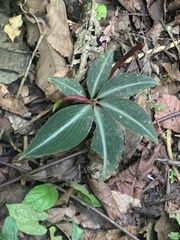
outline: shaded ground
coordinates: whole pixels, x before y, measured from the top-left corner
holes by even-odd
[[[70,239],[72,232],[72,223],[62,222],[70,217],[85,231],[81,239],[133,239],[129,234],[134,235],[134,239],[160,240],[171,239],[168,235],[172,232],[180,232],[178,222],[180,222],[180,176],[179,172],[180,146],[179,136],[180,130],[180,105],[179,98],[180,84],[180,39],[180,6],[179,1],[127,1],[122,0],[106,1],[97,1],[107,7],[107,13],[101,20],[101,13],[98,20],[92,11],[88,12],[85,7],[86,1],[65,1],[66,7],[63,1],[28,1],[20,7],[13,1],[1,2],[1,43],[0,50],[1,54],[0,65],[0,148],[1,152],[0,159],[0,198],[2,202],[0,210],[1,226],[3,226],[4,220],[8,213],[4,203],[18,203],[22,201],[26,193],[33,187],[43,182],[55,183],[59,188],[63,182],[72,183],[80,183],[92,191],[100,201],[104,210],[100,209],[100,213],[95,213],[91,208],[83,207],[77,200],[69,198],[71,193],[61,197],[56,208],[50,208],[47,226],[54,225],[57,230],[57,235],[63,235],[63,239]],[[92,62],[101,53],[113,46],[116,48],[114,62],[118,62],[131,48],[139,43],[143,43],[134,54],[128,57],[114,74],[129,72],[137,72],[153,77],[159,84],[155,87],[130,98],[138,104],[150,115],[158,134],[159,144],[157,145],[140,136],[125,129],[125,142],[122,159],[116,173],[110,178],[103,182],[97,180],[101,158],[85,150],[91,139],[87,139],[77,147],[67,152],[51,156],[34,159],[26,159],[21,162],[16,162],[22,152],[32,140],[41,127],[52,114],[53,105],[62,95],[52,83],[48,82],[47,77],[54,75],[61,77],[74,77],[78,81],[82,81],[85,77],[88,69]],[[17,29],[8,29],[8,36],[4,31],[4,27],[8,22],[9,18],[23,12],[23,27],[21,27],[19,37]],[[48,233],[44,236],[28,236],[20,232],[19,239],[49,239]],[[101,212],[110,218],[105,220]],[[123,235],[126,230],[128,235]],[[59,189],[62,195],[63,189]],[[67,191],[70,187],[65,186]],[[90,177],[87,178],[87,171]]]

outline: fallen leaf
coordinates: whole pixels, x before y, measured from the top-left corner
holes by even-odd
[[[180,102],[177,97],[172,95],[166,94],[162,94],[160,98],[158,100],[156,104],[158,105],[163,104],[164,106],[164,108],[160,110],[156,109],[155,110],[155,118],[158,122],[158,118],[159,119],[175,112],[176,112],[180,111]],[[180,131],[180,116],[175,116],[177,117],[171,118],[170,119],[157,123],[164,128],[173,130],[174,131],[179,133]]]
[[[47,35],[47,40],[55,50],[63,56],[66,57],[71,58],[73,47],[71,39],[70,34],[69,28],[67,20],[66,10],[64,1],[60,0],[51,0],[49,4],[48,3],[46,7],[47,13],[45,16],[45,20],[47,21],[47,25],[43,32]]]
[[[62,95],[55,85],[50,82],[46,79],[50,76],[53,76],[56,72],[60,72],[62,71],[66,72],[69,70],[67,69],[65,60],[59,53],[50,46],[46,40],[47,39],[43,39],[39,47],[39,53],[40,55],[39,60],[37,64],[37,78],[36,80],[37,84],[43,91],[50,100],[55,101],[61,98],[63,96]]]
[[[121,192],[117,191],[111,191],[114,198],[118,206],[121,213],[126,214],[133,208],[137,207],[141,207],[140,200],[132,197],[126,194],[122,194]]]
[[[141,1],[137,0],[136,1],[132,0],[126,1],[128,0],[118,0],[120,3],[127,11],[132,12],[136,12],[136,10],[140,11],[141,7]]]
[[[158,240],[169,240],[169,238],[168,234],[170,234],[170,232],[179,232],[179,227],[177,222],[170,220],[168,215],[165,211],[155,225],[155,231],[157,232],[157,236]]]
[[[13,17],[9,19],[9,24],[7,24],[4,28],[4,32],[7,33],[12,42],[14,42],[15,37],[19,36],[21,32],[19,29],[22,25],[23,23],[22,19],[22,15],[18,15],[18,16]]]
[[[91,189],[97,198],[100,200],[101,204],[106,211],[109,217],[114,220],[115,219],[120,218],[121,220],[122,216],[122,215],[114,198],[110,189],[106,183],[99,181],[98,181],[94,179],[90,179],[89,178],[88,183]]]
[[[160,21],[163,21],[164,13],[164,0],[155,0],[152,4],[148,4],[148,7],[147,8],[150,15],[154,22],[154,24],[156,24]]]
[[[146,184],[147,180],[147,175],[151,172],[153,165],[154,162],[158,155],[162,145],[160,144],[154,148],[154,146],[152,146],[152,143],[149,143],[147,147],[143,150],[140,161],[137,161],[133,164],[128,167],[128,168],[116,175],[116,177],[110,179],[108,183],[109,186],[113,186],[113,190],[117,188],[120,193],[128,195],[135,199],[141,199],[143,190]]]
[[[18,99],[11,96],[7,88],[7,86],[1,83],[0,84],[0,106],[4,109],[21,116],[23,116],[28,112],[26,108],[22,102]]]
[[[173,64],[172,64],[169,62],[164,62],[162,65],[165,70],[167,73],[167,74],[171,81],[179,81],[180,83],[180,75],[179,64],[180,63],[176,62]]]
[[[52,208],[47,211],[48,215],[48,221],[54,224],[55,223],[60,223],[58,222],[68,219],[66,218],[71,218],[77,225],[81,225],[85,228],[94,229],[98,229],[103,227],[108,226],[107,220],[104,219],[99,215],[90,209],[86,208],[80,204],[74,201],[72,202],[70,202],[69,207],[56,208]]]

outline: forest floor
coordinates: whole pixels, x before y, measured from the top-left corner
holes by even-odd
[[[127,239],[152,240],[180,240],[180,94],[180,2],[176,0],[144,0],[99,0],[92,4],[85,0],[49,0],[27,0],[23,3],[9,0],[0,2],[1,27],[0,32],[1,41],[0,50],[0,196],[1,203],[0,212],[0,219],[2,232],[0,238],[5,240],[28,239],[39,239],[123,240]],[[117,64],[113,76],[125,73],[135,73],[148,76],[156,81],[157,85],[135,94],[130,95],[129,99],[136,103],[150,116],[158,138],[158,144],[127,129],[123,129],[125,138],[122,154],[116,172],[109,176],[103,181],[97,180],[103,163],[102,157],[89,150],[92,138],[92,132],[77,146],[57,154],[51,154],[38,157],[28,157],[18,161],[23,152],[32,141],[43,125],[56,112],[68,106],[69,102],[58,105],[59,101],[64,96],[48,78],[54,76],[62,78],[73,78],[83,85],[90,67],[95,59],[104,52],[115,47],[112,69]],[[21,204],[28,192],[32,201],[39,201],[30,190],[40,185],[41,194],[44,198],[40,204],[47,203],[48,207],[30,210],[21,205],[17,205],[17,209],[13,208],[14,204]],[[54,202],[56,198],[59,194],[58,201]],[[17,211],[22,210],[22,215]]]

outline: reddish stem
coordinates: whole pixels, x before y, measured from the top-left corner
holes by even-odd
[[[143,44],[141,43],[139,43],[133,47],[131,47],[133,48],[129,51],[117,62],[116,63],[113,67],[110,74],[109,78],[111,78],[116,70],[130,57],[138,50],[142,48],[143,46]]]
[[[93,105],[95,104],[90,100],[87,98],[83,96],[77,95],[69,95],[64,97],[63,96],[63,100],[74,100],[74,101],[87,103]]]

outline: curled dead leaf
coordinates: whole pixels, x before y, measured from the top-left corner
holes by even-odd
[[[161,110],[155,109],[155,118],[157,121],[161,118],[173,113],[178,112],[180,111],[180,102],[177,97],[169,94],[162,94],[160,98],[158,100],[156,104],[157,105],[162,105],[165,107]],[[170,129],[174,131],[179,133],[180,131],[180,116],[176,116],[176,117],[165,120],[166,121],[159,122],[159,125],[163,127],[163,128]]]
[[[2,107],[2,108],[18,115],[23,116],[28,112],[26,108],[22,102],[18,99],[10,95],[9,90],[8,92],[7,86],[1,83],[0,84],[0,107]]]
[[[115,219],[119,218],[122,219],[122,215],[114,198],[110,189],[106,183],[99,181],[98,181],[94,179],[89,179],[88,182],[91,189],[96,196],[100,201],[103,207],[106,211],[109,217],[114,220]]]

